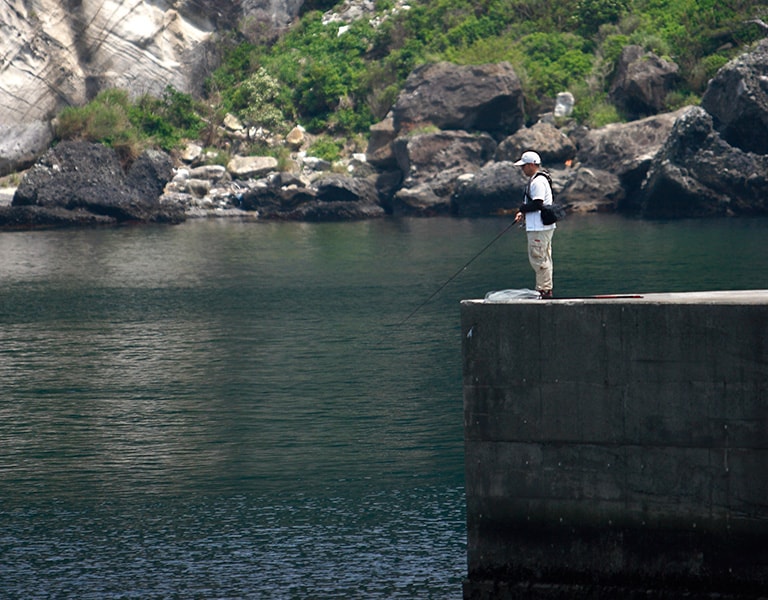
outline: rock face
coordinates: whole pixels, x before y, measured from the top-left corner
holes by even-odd
[[[43,151],[50,145],[53,135],[50,123],[46,120],[35,120],[30,122],[2,123],[3,116],[0,116],[0,176],[31,166]]]
[[[458,179],[462,175],[475,172],[493,157],[496,144],[488,134],[471,134],[464,131],[444,131],[439,133],[399,137],[394,143],[394,152],[401,170],[405,177],[402,188],[395,196],[395,205],[404,213],[417,213],[426,208],[426,213],[437,214],[447,212],[450,205],[450,199]]]
[[[664,109],[666,96],[672,89],[678,77],[678,66],[650,52],[645,52],[641,46],[630,45],[624,48],[620,57],[609,95],[612,101],[630,118],[634,119],[659,113]]]
[[[639,198],[640,208],[643,216],[654,218],[704,217],[715,216],[765,214],[768,210],[768,156],[746,152],[727,144],[714,129],[712,116],[700,107],[692,107],[677,120],[669,137],[653,161]]]
[[[374,184],[365,178],[357,178],[330,174],[319,178],[313,185],[295,185],[299,182],[279,174],[270,178],[261,185],[255,186],[244,193],[240,199],[240,206],[243,210],[258,212],[259,217],[265,219],[299,220],[306,221],[331,221],[364,219],[383,216],[385,211],[379,203]]]
[[[476,172],[492,159],[498,142],[521,128],[524,116],[522,88],[519,79],[509,63],[463,66],[443,62],[419,66],[411,73],[389,116],[372,127],[366,157],[371,164],[385,170],[400,169],[402,182],[399,189],[382,200],[394,214],[423,215],[448,214],[451,210],[451,198],[460,177]]]
[[[472,217],[513,213],[523,200],[523,190],[526,184],[526,180],[520,169],[507,160],[490,164],[472,177],[461,181],[452,199],[453,212],[459,216]]]
[[[71,221],[88,223],[159,222],[176,223],[185,219],[182,210],[176,206],[162,204],[159,199],[162,191],[173,175],[173,168],[170,157],[160,152],[145,152],[125,174],[114,151],[101,145],[84,142],[63,142],[50,150],[28,171],[16,192],[6,218],[19,224],[25,214],[34,214],[35,220],[42,224],[47,210],[51,212],[51,225],[62,224],[63,211],[70,211]],[[34,213],[30,213],[29,207],[36,207]]]
[[[556,165],[560,166],[567,161],[573,160],[576,154],[576,147],[574,143],[567,135],[550,123],[539,122],[529,127],[524,127],[506,138],[498,146],[495,157],[496,161],[517,161],[524,151],[535,150],[541,157],[543,162],[552,168]]]
[[[418,66],[409,76],[393,110],[394,129],[400,134],[429,124],[443,130],[461,130],[486,132],[499,139],[519,129],[523,122],[523,98],[520,80],[511,66],[506,62],[476,66],[460,66],[445,62]]]
[[[611,124],[600,129],[589,131],[578,137],[578,148],[576,157],[579,164],[589,168],[607,172],[617,177],[621,186],[626,190],[626,194],[616,194],[615,182],[606,180],[607,188],[600,194],[605,197],[609,195],[620,202],[615,208],[632,210],[634,207],[620,203],[627,197],[631,199],[633,192],[639,190],[653,159],[666,141],[677,118],[684,113],[685,108],[673,113],[666,113],[631,122]],[[593,185],[599,182],[593,179]]]
[[[297,14],[302,2],[217,0],[132,2],[117,0],[84,0],[73,2],[62,0],[0,0],[0,108],[0,175],[28,166],[51,143],[49,121],[63,106],[83,104],[107,87],[121,87],[138,95],[146,93],[159,95],[168,84],[183,92],[192,92],[200,88],[215,49],[209,42],[211,33],[247,16],[267,21],[272,29],[288,23]]]
[[[768,40],[763,40],[754,51],[736,58],[721,68],[710,82],[702,99],[702,107],[713,116],[715,128],[728,143],[743,150],[763,154],[768,154]]]
[[[608,171],[586,167],[580,167],[568,178],[567,185],[557,197],[558,201],[569,206],[571,211],[584,213],[589,212],[615,212],[622,202],[625,196],[625,190],[616,174]]]

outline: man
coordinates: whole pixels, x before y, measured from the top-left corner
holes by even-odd
[[[536,152],[528,151],[523,153],[520,159],[514,165],[521,166],[524,174],[529,178],[525,191],[524,201],[515,217],[515,222],[521,221],[524,216],[528,243],[528,257],[536,277],[536,288],[542,299],[551,299],[553,295],[553,280],[552,239],[556,224],[546,225],[541,220],[541,208],[545,205],[551,205],[553,201],[552,189],[548,178],[541,169],[541,158]]]

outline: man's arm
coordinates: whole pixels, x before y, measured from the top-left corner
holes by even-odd
[[[533,212],[541,210],[543,206],[543,199],[535,199],[530,202],[524,203],[520,206],[519,211],[523,213]]]

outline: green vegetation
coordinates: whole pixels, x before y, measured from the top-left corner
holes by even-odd
[[[413,2],[408,10],[397,9],[393,0],[378,0],[376,20],[365,18],[347,25],[336,22],[323,25],[321,10],[329,8],[327,0],[306,2],[306,12],[295,26],[274,43],[254,43],[253,23],[243,23],[241,30],[220,37],[223,62],[207,79],[204,104],[169,88],[160,100],[145,97],[132,101],[121,91],[104,92],[86,107],[65,109],[59,117],[58,135],[62,138],[77,137],[105,141],[129,156],[146,143],[171,150],[184,138],[197,138],[215,146],[217,125],[228,111],[246,123],[281,132],[299,122],[313,134],[338,137],[364,133],[387,113],[409,73],[421,63],[445,60],[465,65],[509,61],[523,82],[527,115],[532,119],[560,91],[569,90],[576,96],[575,119],[595,127],[623,118],[606,98],[611,75],[623,47],[634,43],[680,65],[681,84],[668,99],[669,110],[698,100],[709,79],[723,64],[761,36],[759,28],[745,22],[767,10],[760,0],[579,0],[570,3],[547,0],[439,0]],[[317,152],[328,158],[342,150],[330,138],[322,137],[314,144]]]
[[[332,162],[337,160],[341,157],[342,145],[341,143],[328,136],[324,135],[317,138],[313,143],[308,150],[308,153],[313,156]]]
[[[132,162],[145,147],[156,146],[168,151],[176,147],[182,138],[199,138],[206,124],[200,115],[199,107],[189,95],[181,93],[169,86],[160,99],[145,95],[132,101],[125,90],[111,89],[100,92],[93,101],[82,107],[67,107],[58,116],[55,131],[57,139],[82,139],[101,142],[115,148],[123,162]]]

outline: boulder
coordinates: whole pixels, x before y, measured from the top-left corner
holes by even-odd
[[[768,156],[745,152],[728,144],[714,129],[712,116],[700,107],[692,107],[677,120],[667,141],[654,159],[638,198],[638,205],[641,215],[648,218],[679,218],[742,215],[768,215]]]
[[[316,191],[308,187],[282,187],[278,185],[265,185],[255,186],[242,194],[240,201],[240,208],[249,211],[257,211],[262,219],[276,218],[287,218],[288,214],[302,204],[314,202],[316,198]]]
[[[198,198],[203,198],[208,195],[212,188],[212,184],[210,180],[206,179],[190,178],[186,180],[185,190],[189,193]]]
[[[294,150],[298,150],[306,143],[307,139],[305,133],[305,129],[300,126],[296,126],[285,136],[285,142],[288,147]]]
[[[377,194],[374,182],[367,179],[334,174],[330,174],[317,179],[312,186],[304,186],[302,181],[297,177],[290,177],[276,174],[243,192],[239,208],[248,211],[258,211],[260,219],[275,219],[321,221],[333,221],[352,220],[382,216],[385,210],[377,203]]]
[[[702,98],[701,106],[712,115],[715,128],[728,143],[743,150],[768,155],[768,40],[762,40],[752,52],[739,56],[722,67],[710,82]]]
[[[431,134],[424,134],[399,137],[393,144],[395,155],[404,177],[403,189],[418,189],[422,186],[428,186],[435,195],[449,201],[459,177],[468,173],[474,173],[492,158],[497,145],[488,134],[472,134],[462,131],[447,131]]]
[[[371,164],[379,168],[386,169],[391,169],[397,167],[397,161],[392,148],[392,142],[396,139],[397,135],[394,126],[394,121],[392,117],[388,117],[380,122],[373,125],[369,128],[370,134],[368,144],[366,151],[366,160]]]
[[[73,211],[73,218],[86,213],[109,217],[116,222],[179,222],[183,220],[183,212],[179,208],[160,203],[159,197],[163,189],[172,177],[171,159],[158,152],[150,152],[136,161],[128,175],[124,173],[114,150],[101,145],[84,142],[62,142],[47,152],[25,175],[14,195],[12,206],[33,206]],[[88,225],[94,221],[88,216],[79,220]]]
[[[393,213],[393,201],[395,193],[401,188],[403,177],[401,171],[398,169],[394,170],[388,170],[380,172],[373,176],[374,185],[378,195],[379,203],[389,213]]]
[[[443,130],[459,130],[487,132],[497,139],[501,139],[517,130],[523,123],[524,116],[522,87],[519,78],[509,63],[465,66],[443,62],[419,66],[409,75],[392,111],[394,129],[400,134],[431,125]]]
[[[167,183],[173,179],[174,173],[174,165],[172,159],[166,152],[150,149],[141,154],[129,167],[125,176],[125,184],[137,193],[141,199],[149,203],[155,202],[162,194]]]
[[[326,174],[314,181],[314,186],[317,191],[317,200],[325,202],[353,202],[374,205],[378,203],[378,195],[374,183],[368,179],[335,174]]]
[[[664,109],[667,96],[677,83],[679,67],[674,63],[665,60],[650,52],[646,52],[641,46],[631,45],[624,48],[619,59],[609,92],[609,99],[631,119],[657,114]]]
[[[639,190],[654,157],[666,141],[677,118],[684,113],[686,108],[675,112],[662,114],[628,123],[619,123],[611,124],[599,129],[588,131],[579,136],[576,157],[579,164],[595,169],[604,170],[617,175],[623,187],[629,191]]]
[[[53,139],[52,128],[47,120],[34,120],[26,122],[0,123],[0,177],[32,166],[37,159],[50,145]]]
[[[585,167],[580,167],[571,174],[563,188],[557,195],[558,200],[569,207],[569,211],[582,213],[591,212],[615,212],[625,193],[617,175],[607,171]]]
[[[576,147],[572,140],[564,133],[553,125],[545,122],[539,122],[528,128],[523,128],[503,140],[499,145],[495,154],[495,161],[517,161],[524,152],[530,150],[536,151],[541,157],[544,167],[549,168],[562,165],[568,161],[573,160],[576,154]]]
[[[193,143],[188,143],[182,150],[179,157],[182,162],[186,164],[197,164],[203,157],[204,149],[200,145]]]
[[[217,182],[229,178],[229,174],[225,166],[219,165],[202,165],[189,170],[189,178],[207,180],[211,182]]]
[[[256,178],[264,176],[277,169],[278,163],[276,158],[269,156],[234,156],[228,163],[226,168],[232,177],[243,179],[250,178]]]
[[[522,203],[527,179],[520,168],[509,161],[502,161],[489,164],[475,173],[473,177],[462,178],[458,184],[451,200],[452,211],[456,216],[467,217],[492,216],[503,214],[513,214]]]
[[[571,116],[575,103],[575,99],[572,93],[568,92],[562,92],[557,94],[553,111],[553,116],[556,118],[566,118]]]
[[[396,215],[401,216],[416,216],[427,217],[450,214],[451,208],[451,203],[450,198],[438,196],[429,185],[423,184],[419,184],[414,187],[400,189],[395,193],[391,203],[391,212]]]

